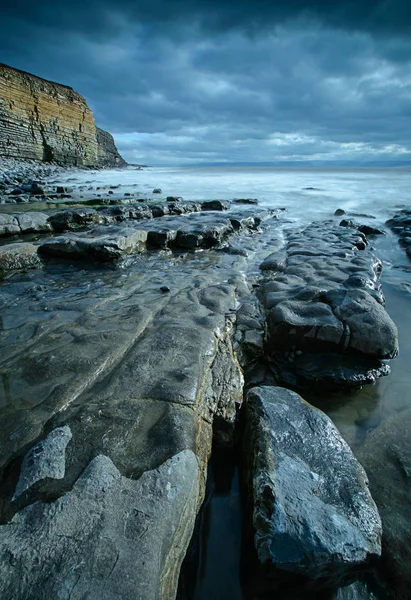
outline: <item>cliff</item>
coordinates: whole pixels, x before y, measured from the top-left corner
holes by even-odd
[[[99,167],[120,166],[126,163],[118,153],[111,135],[96,127],[93,115],[84,98],[70,87],[43,79],[0,63],[0,157],[20,159],[28,159],[46,162],[54,161],[59,164],[89,167]]]

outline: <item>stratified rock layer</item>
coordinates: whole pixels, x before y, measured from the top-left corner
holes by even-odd
[[[48,81],[31,74],[0,64],[0,156],[19,159],[54,162],[64,165],[72,165],[93,167],[104,166],[120,166],[126,164],[117,151],[110,134],[96,128],[93,115],[84,98],[70,87]]]
[[[248,395],[246,405],[246,429],[245,452],[249,467],[255,534],[255,545],[260,562],[272,577],[278,575],[277,570],[292,572],[336,586],[353,575],[359,567],[380,555],[381,524],[377,510],[369,492],[366,474],[331,421],[325,414],[311,406],[295,393],[284,388],[272,387],[252,388]]]

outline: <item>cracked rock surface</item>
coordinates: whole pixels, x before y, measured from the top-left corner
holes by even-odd
[[[368,249],[365,235],[350,227],[340,227],[327,222],[313,224],[299,232],[289,235],[284,250],[269,255],[260,267],[264,274],[260,296],[267,314],[267,330],[266,351],[272,355],[274,369],[281,383],[297,388],[301,388],[324,384],[334,388],[355,387],[374,381],[376,377],[387,374],[389,369],[385,361],[396,356],[398,352],[398,333],[395,325],[384,308],[384,299],[379,281],[382,264]]]

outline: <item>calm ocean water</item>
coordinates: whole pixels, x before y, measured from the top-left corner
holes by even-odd
[[[122,183],[122,191],[135,190],[150,194],[154,188],[160,187],[165,195],[178,195],[188,200],[213,199],[258,198],[262,207],[286,207],[290,220],[308,222],[320,218],[327,218],[332,215],[336,208],[341,208],[348,212],[357,212],[374,215],[381,224],[390,216],[395,208],[411,201],[411,169],[394,168],[390,169],[360,168],[323,168],[309,167],[305,168],[249,167],[155,167],[142,170],[109,170],[82,174],[80,179],[97,181],[97,185]],[[311,191],[304,188],[316,188]]]

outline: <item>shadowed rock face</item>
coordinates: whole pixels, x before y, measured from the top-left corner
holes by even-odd
[[[370,433],[364,445],[358,453],[357,457],[367,472],[370,482],[370,490],[380,512],[383,527],[381,575],[387,577],[388,585],[393,597],[403,600],[407,600],[410,596],[411,578],[411,534],[410,529],[411,511],[411,412],[409,410],[393,417]]]
[[[392,218],[388,220],[386,224],[399,236],[401,246],[404,248],[409,258],[411,258],[411,210],[407,209],[404,209],[397,214]]]
[[[69,87],[42,79],[31,74],[0,64],[0,156],[11,158],[49,162],[54,162],[64,165],[72,165],[92,167],[107,166],[120,166],[126,164],[118,153],[111,135],[96,128],[93,115],[84,98]]]
[[[274,578],[277,570],[293,572],[329,585],[337,585],[354,576],[358,566],[380,555],[381,524],[377,510],[369,492],[367,476],[328,417],[307,403],[295,393],[284,388],[262,387],[252,389],[248,394],[246,404],[246,430],[245,453],[247,457],[253,507],[253,519],[255,531],[255,544],[259,561]]]

